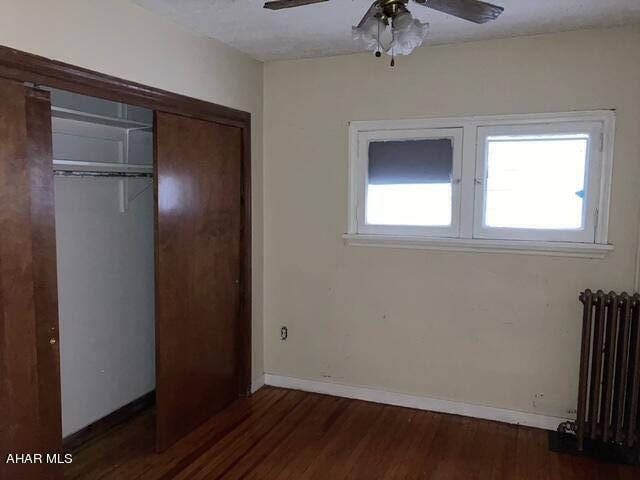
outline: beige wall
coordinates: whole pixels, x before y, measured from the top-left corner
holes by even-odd
[[[265,66],[265,366],[268,373],[362,386],[563,417],[575,408],[580,332],[579,290],[586,288],[633,289],[640,197],[640,27],[626,27],[424,48],[398,61],[394,71],[370,54],[270,63]],[[458,253],[344,246],[341,236],[347,226],[347,121],[357,120],[568,111],[616,107],[618,111],[610,234],[616,252],[605,260],[594,260],[503,254]],[[279,340],[280,325],[289,326],[289,340]]]
[[[0,0],[0,44],[95,70],[152,86],[251,112],[253,123],[253,181],[254,247],[253,366],[254,376],[261,376],[263,369],[262,311],[262,95],[262,64],[219,42],[195,35],[162,18],[124,0]]]

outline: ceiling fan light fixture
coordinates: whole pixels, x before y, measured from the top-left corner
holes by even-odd
[[[395,55],[408,55],[412,53],[414,49],[422,46],[428,34],[429,24],[420,22],[418,19],[414,19],[408,11],[399,14],[394,18],[392,24],[394,41],[393,42],[393,50]]]
[[[386,28],[386,26],[378,17],[369,17],[361,26],[352,26],[352,35],[354,40],[362,45],[367,50],[377,51],[380,49],[384,49],[381,45],[382,38],[379,37]]]
[[[422,46],[428,34],[428,23],[423,23],[413,17],[408,10],[404,9],[389,20],[385,20],[377,16],[371,16],[360,25],[352,28],[353,38],[368,50],[376,52],[382,51],[390,55],[409,55],[416,48]]]

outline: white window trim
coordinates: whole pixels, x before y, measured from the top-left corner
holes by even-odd
[[[450,238],[434,238],[409,236],[376,235],[356,234],[344,234],[343,238],[347,245],[353,246],[376,247],[385,247],[409,249],[488,253],[509,253],[535,255],[540,255],[599,259],[605,257],[614,250],[613,245],[591,244],[586,243],[501,240]]]
[[[615,121],[615,110],[590,111],[515,115],[506,115],[397,120],[353,121],[349,123],[349,206],[348,231],[343,237],[348,245],[439,250],[535,254],[589,258],[603,258],[614,249],[608,242],[608,232]],[[473,218],[476,214],[473,209],[477,207],[475,182],[478,145],[478,132],[480,127],[565,123],[598,122],[602,124],[601,150],[597,208],[598,215],[595,227],[595,242],[520,240],[474,238]],[[385,131],[388,139],[395,133],[409,130],[454,129],[463,128],[462,170],[460,186],[459,223],[458,235],[454,238],[395,233],[376,234],[360,230],[358,209],[362,202],[359,196],[362,180],[359,152],[360,137],[364,134],[376,136]]]

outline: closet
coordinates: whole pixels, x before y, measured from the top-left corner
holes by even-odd
[[[156,450],[162,452],[250,390],[251,327],[250,115],[242,112],[0,47],[0,308],[1,448],[15,452],[63,453],[62,438],[96,425],[106,416],[141,397],[155,397],[153,433]],[[0,465],[1,478],[62,478],[62,464],[51,462],[31,465]]]
[[[52,120],[52,139],[56,233],[62,412],[62,433],[67,438],[124,406],[142,398],[155,389],[154,256],[153,141],[153,111],[50,88]]]

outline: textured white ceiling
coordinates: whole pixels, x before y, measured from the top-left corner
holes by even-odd
[[[262,0],[132,0],[136,3],[152,11],[167,17],[191,30],[219,40],[263,61],[337,55],[361,51],[351,37],[351,26],[357,23],[371,4],[371,0],[331,0],[324,3],[277,11],[264,10]],[[440,44],[569,30],[586,27],[619,25],[627,23],[640,22],[640,0],[489,0],[506,8],[499,20],[483,25],[478,25],[414,4],[409,7],[414,15],[432,26],[427,44]]]

